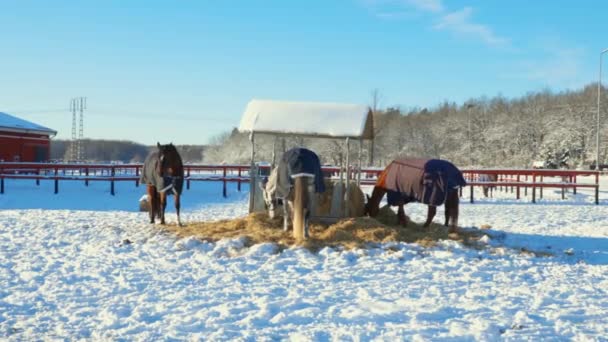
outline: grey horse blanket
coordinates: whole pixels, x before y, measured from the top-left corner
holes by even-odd
[[[381,174],[376,185],[381,187],[387,190],[387,202],[391,205],[396,205],[400,202],[418,202],[434,206],[442,205],[446,200],[448,192],[457,190],[458,188],[466,186],[466,182],[460,170],[449,161],[437,159],[402,159],[400,160],[395,160],[389,164]]]
[[[299,174],[309,174],[314,175],[314,184],[315,192],[320,193],[325,192],[325,187],[322,174],[320,161],[316,153],[310,150],[303,148],[293,148],[284,153],[278,165],[272,172],[266,185],[266,191],[279,198],[287,198],[293,184],[292,176]]]
[[[156,151],[149,154],[145,160],[140,179],[140,183],[154,186],[159,192],[169,190],[169,194],[176,192],[181,195],[183,188],[183,181],[184,183],[183,175],[178,177],[164,176],[166,177],[161,176],[160,152]]]

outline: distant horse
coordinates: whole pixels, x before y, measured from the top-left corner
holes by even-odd
[[[496,182],[498,178],[499,177],[495,174],[480,174],[478,178],[479,182]],[[497,188],[496,187],[495,185],[486,185],[482,186],[483,193],[486,198],[490,195],[492,194],[493,189]]]
[[[309,238],[309,222],[310,214],[313,209],[313,197],[315,193],[321,193],[325,191],[325,187],[319,159],[316,153],[310,150],[303,148],[293,148],[284,153],[277,167],[273,169],[269,177],[266,181],[259,184],[260,188],[262,189],[264,201],[270,217],[274,218],[282,211],[283,219],[283,230],[288,230],[290,216],[294,218],[294,203],[302,204],[304,208],[303,218],[304,220],[304,237]],[[298,194],[294,189],[294,183],[300,181],[303,188]]]
[[[140,180],[141,184],[146,184],[148,198],[150,202],[149,211],[150,223],[155,223],[155,218],[159,218],[161,224],[165,224],[165,212],[168,194],[173,194],[177,216],[178,225],[182,225],[180,219],[180,197],[183,189],[184,175],[184,170],[181,157],[173,144],[163,145],[157,143],[158,150],[149,154],[145,160]]]
[[[379,205],[385,193],[387,195],[387,201],[390,206],[398,206],[398,216],[400,224],[407,225],[407,217],[404,211],[404,205],[411,202],[420,202],[428,205],[427,218],[424,227],[429,227],[436,213],[436,207],[445,203],[445,225],[450,224],[450,231],[455,231],[458,224],[459,204],[458,188],[467,185],[460,170],[448,161],[436,159],[402,159],[391,162],[379,176],[371,196],[367,196],[367,201],[365,209],[366,214],[372,217],[378,216]]]

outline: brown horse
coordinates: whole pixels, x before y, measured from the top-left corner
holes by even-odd
[[[173,144],[163,145],[157,143],[158,150],[149,154],[145,160],[140,180],[141,184],[146,184],[148,198],[150,203],[149,210],[150,223],[155,223],[155,218],[159,218],[161,224],[165,224],[165,212],[168,194],[173,194],[177,216],[178,225],[182,225],[180,219],[180,197],[183,189],[184,175],[184,170],[181,157]]]
[[[400,225],[407,225],[408,219],[404,211],[404,205],[411,202],[420,202],[428,205],[427,218],[423,227],[429,227],[436,213],[436,207],[445,203],[445,225],[450,227],[450,232],[455,231],[458,224],[459,208],[459,198],[458,189],[466,184],[461,172],[454,165],[447,161],[435,159],[426,160],[420,159],[412,160],[395,160],[381,173],[372,192],[371,197],[367,196],[368,200],[365,207],[366,214],[372,217],[377,216],[382,198],[387,194],[387,201],[390,206],[398,206],[398,216]]]

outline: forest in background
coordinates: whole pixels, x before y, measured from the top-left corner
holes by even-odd
[[[460,104],[447,101],[432,109],[420,108],[405,109],[397,107],[378,108],[379,93],[373,91],[371,108],[375,108],[374,113],[375,140],[363,142],[363,165],[383,167],[396,157],[437,158],[449,160],[461,167],[507,167],[530,168],[534,162],[544,162],[546,167],[588,168],[595,163],[596,145],[597,83],[588,85],[579,90],[554,93],[549,90],[529,93],[519,98],[507,99],[501,96],[475,98]],[[204,163],[250,163],[251,146],[248,135],[234,129],[214,137],[205,151]],[[325,164],[339,165],[345,157],[344,140],[297,138],[285,138],[285,147],[304,146],[316,151]],[[282,138],[256,135],[256,160],[272,161],[273,152],[278,155],[283,147]],[[606,124],[600,125],[600,163],[606,163],[608,135]],[[355,161],[358,157],[358,141],[351,141],[350,158]],[[607,101],[603,101],[601,113],[605,113]],[[606,90],[602,87],[602,98],[606,98]],[[599,122],[604,123],[606,116],[602,114]]]
[[[156,149],[156,146],[148,146],[129,141],[83,139],[82,146],[84,153],[84,160],[91,162],[107,163],[111,162],[134,163],[142,163],[148,154]],[[184,162],[187,163],[201,163],[203,159],[203,152],[206,146],[200,145],[176,145]],[[51,145],[51,159],[57,161],[70,161],[70,140],[52,140]]]

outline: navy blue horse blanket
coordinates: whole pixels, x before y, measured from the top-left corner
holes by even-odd
[[[380,175],[376,185],[387,190],[387,201],[389,205],[395,205],[412,202],[418,202],[433,206],[439,206],[445,203],[449,191],[457,191],[458,188],[466,186],[466,182],[460,170],[449,161],[437,159],[402,159],[391,162]]]
[[[267,191],[279,198],[287,198],[290,190],[293,185],[293,176],[300,174],[308,174],[314,176],[314,187],[316,193],[321,193],[325,191],[325,187],[320,161],[316,153],[305,148],[292,148],[284,153],[277,167],[273,170],[266,186]]]
[[[161,176],[162,172],[162,168],[160,160],[160,151],[150,153],[146,158],[140,178],[140,183],[154,186],[158,192],[169,190],[168,194],[174,193],[174,191],[181,195],[183,188],[184,179],[181,177]]]

